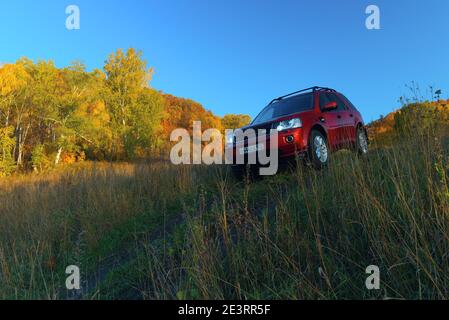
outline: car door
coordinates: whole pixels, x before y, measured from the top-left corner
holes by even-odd
[[[338,95],[345,104],[347,109],[346,113],[344,115],[344,119],[343,117],[346,127],[345,131],[346,137],[347,142],[348,140],[349,145],[354,145],[356,141],[356,134],[357,116],[358,112],[354,106],[344,95],[339,93]]]
[[[341,119],[339,117],[340,123],[339,133],[340,137],[340,147],[349,148],[353,142],[355,135],[355,131],[354,116],[353,112],[347,104],[346,104],[344,99],[338,94],[332,94],[339,107]]]
[[[342,130],[344,106],[340,99],[337,99],[336,95],[332,93],[321,93],[319,98],[321,113],[321,123],[326,127],[328,136],[328,142],[331,149],[336,149],[340,148],[343,142],[343,130]],[[332,110],[324,110],[324,106],[331,102],[337,102],[337,108]]]

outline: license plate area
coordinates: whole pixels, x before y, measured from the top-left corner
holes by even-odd
[[[258,144],[256,145],[252,145],[240,148],[239,149],[239,153],[240,155],[249,154],[261,151],[263,151],[265,148],[264,144]]]

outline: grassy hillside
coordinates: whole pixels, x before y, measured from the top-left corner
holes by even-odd
[[[0,298],[76,299],[197,299],[201,298],[272,299],[311,299],[374,298],[449,299],[449,141],[444,136],[433,133],[414,136],[395,143],[393,147],[372,149],[367,160],[362,160],[347,151],[336,154],[328,169],[318,172],[302,166],[253,182],[240,182],[233,179],[225,167],[175,166],[160,162],[131,164],[83,163],[43,175],[3,178],[0,182]],[[65,291],[65,266],[77,264],[82,269],[82,291],[75,294]],[[365,268],[370,265],[379,265],[381,272],[381,290],[368,291],[365,286]]]
[[[376,145],[381,147],[390,146],[401,140],[423,134],[432,135],[447,135],[449,132],[449,99],[447,100],[425,101],[416,100],[407,103],[401,108],[384,116],[368,125],[368,130],[371,141]]]

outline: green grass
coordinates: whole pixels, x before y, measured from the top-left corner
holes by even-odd
[[[0,298],[5,299],[261,299],[449,299],[449,153],[447,140],[429,136],[396,143],[394,148],[374,148],[367,159],[361,159],[349,152],[336,153],[327,169],[318,172],[302,166],[252,182],[237,182],[225,167],[177,166],[159,163],[121,164],[83,164],[40,176],[11,177],[0,181]],[[71,263],[81,266],[83,291],[76,296],[64,290],[65,267]],[[370,291],[365,288],[366,268],[370,265],[379,265],[381,272],[381,290]]]

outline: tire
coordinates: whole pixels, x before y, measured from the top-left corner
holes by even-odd
[[[356,151],[358,155],[363,157],[367,155],[369,150],[368,142],[368,138],[365,131],[360,125],[357,129],[356,134]]]
[[[309,146],[309,159],[314,168],[319,170],[327,166],[329,162],[330,149],[328,143],[326,136],[321,133],[320,131],[316,130],[312,130],[310,137]]]

